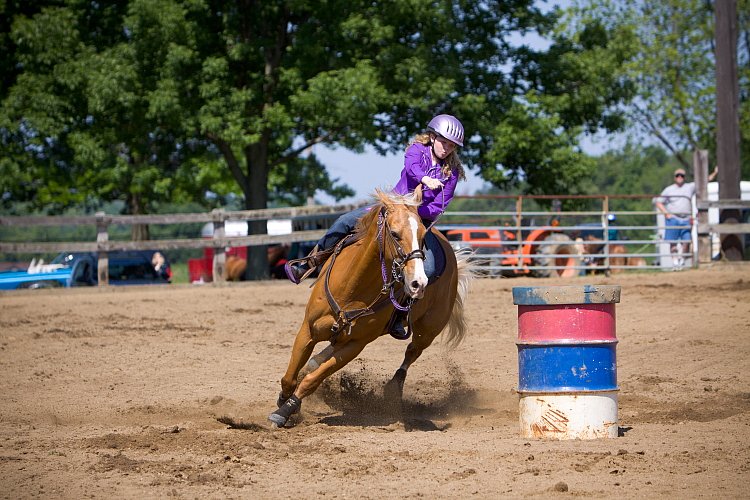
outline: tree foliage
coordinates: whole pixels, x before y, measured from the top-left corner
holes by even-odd
[[[629,119],[640,133],[663,146],[676,156],[685,168],[692,168],[691,150],[704,148],[715,159],[716,143],[716,93],[713,0],[666,0],[661,2],[633,1],[596,1],[584,0],[577,2],[572,12],[570,27],[583,23],[598,22],[609,31],[628,30],[637,36],[629,38],[636,55],[622,67],[618,74],[634,86],[636,97],[627,108]],[[750,176],[750,100],[750,0],[738,0],[738,22],[739,34],[737,58],[740,83],[740,126],[744,177]]]
[[[155,63],[167,57],[153,45],[131,43],[131,35],[137,28],[125,29],[122,23],[137,24],[128,15],[128,2],[44,2],[33,15],[15,15],[10,34],[18,73],[15,81],[4,93],[0,117],[3,149],[13,152],[0,160],[6,201],[31,200],[35,206],[54,213],[72,205],[97,206],[106,201],[119,200],[126,202],[126,211],[135,214],[152,211],[158,202],[193,199],[208,187],[191,181],[197,176],[185,172],[196,167],[188,158],[207,151],[207,144],[183,134],[179,123],[154,118],[150,113]],[[167,30],[173,20],[165,10],[160,24],[151,28]]]
[[[352,192],[330,179],[317,158],[304,152],[315,143],[361,150],[369,144],[381,152],[396,152],[436,113],[449,112],[462,118],[470,135],[463,157],[468,165],[497,186],[525,185],[532,192],[574,191],[592,165],[576,146],[580,133],[601,126],[615,130],[619,124],[614,105],[627,97],[627,90],[613,81],[611,68],[628,56],[605,31],[592,29],[573,41],[557,35],[550,51],[537,51],[510,40],[519,34],[551,35],[557,12],[544,14],[529,0],[477,2],[392,0],[387,2],[321,1],[122,0],[113,2],[59,1],[7,2],[2,35],[4,76],[0,120],[4,201],[30,200],[52,212],[70,205],[121,199],[131,213],[145,212],[166,201],[204,200],[207,189],[222,195],[240,191],[248,208],[266,207],[270,195],[278,203],[300,203],[321,188],[339,198]]]

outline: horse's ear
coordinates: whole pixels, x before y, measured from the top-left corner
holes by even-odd
[[[413,193],[414,200],[419,204],[421,204],[423,196],[423,192],[422,183],[418,184]]]

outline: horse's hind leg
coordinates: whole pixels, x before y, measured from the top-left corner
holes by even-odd
[[[333,352],[326,360],[321,363],[319,367],[305,376],[300,382],[295,392],[295,396],[301,399],[313,393],[323,381],[337,371],[342,368],[358,355],[364,348],[368,344],[368,340],[360,339],[353,339],[342,345],[332,345]]]
[[[324,362],[332,356],[333,352],[333,344],[331,343],[326,347],[316,354],[309,358],[309,361],[305,365],[300,371],[297,378],[306,376],[309,373],[315,370]]]
[[[331,343],[317,354],[311,357],[308,362],[306,366],[309,370],[309,371],[313,371],[318,368],[321,364],[331,357],[333,353],[333,344]]]
[[[390,381],[386,385],[384,389],[384,395],[386,399],[392,403],[400,402],[403,395],[403,389],[408,369],[419,357],[422,353],[425,347],[418,347],[413,340],[407,347],[403,362]]]

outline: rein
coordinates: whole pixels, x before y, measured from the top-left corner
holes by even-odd
[[[348,235],[337,244],[331,257],[331,262],[326,271],[324,286],[329,305],[334,313],[335,320],[331,329],[334,334],[334,339],[342,329],[346,329],[347,335],[350,335],[354,323],[358,318],[373,314],[380,309],[390,300],[394,307],[403,312],[410,312],[411,307],[416,299],[408,299],[406,306],[402,306],[395,297],[394,289],[397,284],[404,285],[403,271],[408,261],[417,258],[424,260],[425,255],[421,248],[406,254],[403,250],[394,240],[387,228],[387,211],[383,206],[378,215],[378,228],[377,237],[381,267],[381,273],[383,284],[379,293],[366,307],[347,311],[343,310],[336,301],[330,289],[329,280],[336,258],[345,246],[347,241],[352,235]],[[398,256],[393,259],[391,267],[391,281],[388,280],[385,249],[386,243],[390,243],[396,249]]]

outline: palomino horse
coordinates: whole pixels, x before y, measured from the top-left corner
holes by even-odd
[[[355,242],[345,247],[343,240],[325,264],[309,298],[304,319],[296,337],[287,370],[281,381],[281,392],[277,401],[278,409],[268,417],[273,427],[282,427],[300,408],[302,399],[313,393],[324,380],[355,358],[365,346],[385,333],[395,308],[408,309],[408,323],[412,338],[406,349],[404,360],[386,387],[393,397],[401,398],[408,368],[447,326],[446,341],[453,348],[460,343],[466,332],[463,306],[471,274],[466,258],[458,258],[447,241],[440,233],[434,233],[445,256],[445,267],[428,287],[428,278],[425,273],[423,248],[426,231],[416,211],[421,201],[421,187],[412,194],[404,196],[376,191],[376,204],[360,220],[352,238]],[[329,340],[331,344],[310,360],[316,343]],[[309,358],[310,372],[298,381],[298,375]],[[406,307],[396,298],[400,293],[406,296]]]
[[[602,272],[607,275],[619,273],[624,271],[623,266],[631,267],[636,269],[641,268],[645,268],[647,265],[645,258],[638,256],[628,256],[626,247],[622,244],[607,244],[602,240],[591,235],[587,235],[585,239],[580,239],[580,253],[587,254],[597,254],[604,253],[607,246],[609,254],[609,265],[614,267],[610,269],[593,269],[587,270],[587,274],[595,274],[598,272]],[[604,257],[593,257],[589,258],[591,266],[604,266],[606,261]]]

